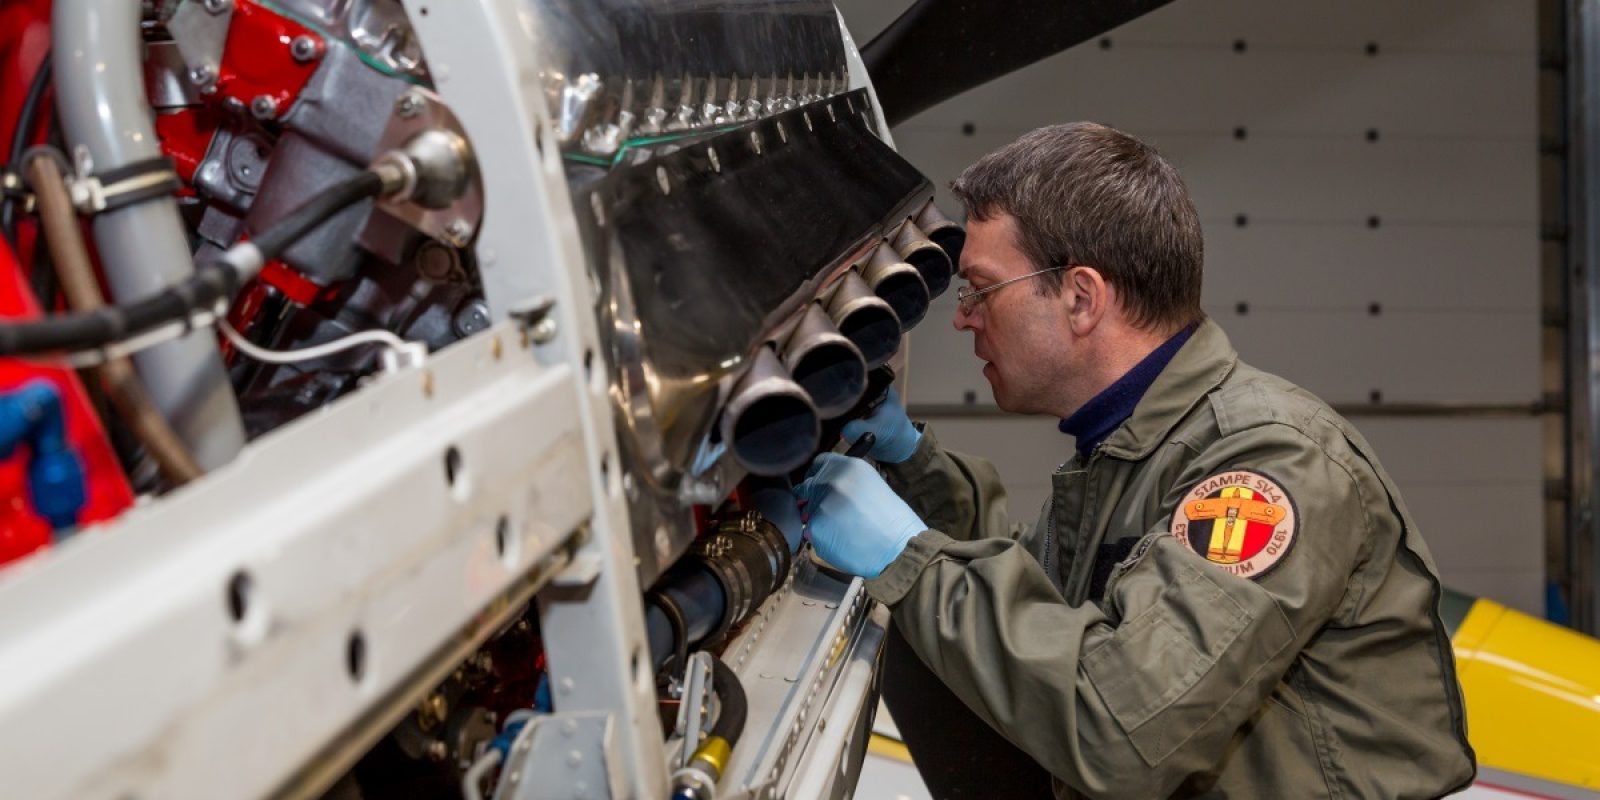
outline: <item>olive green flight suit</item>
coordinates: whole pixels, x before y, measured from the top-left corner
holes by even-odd
[[[1086,459],[1076,455],[1053,475],[1053,492],[1037,525],[1010,525],[997,473],[987,462],[943,450],[928,430],[911,460],[886,467],[888,481],[930,525],[866,589],[892,607],[894,623],[925,663],[975,712],[1054,775],[1057,797],[1433,798],[1468,784],[1475,772],[1449,638],[1436,612],[1440,589],[1431,556],[1393,484],[1362,437],[1320,400],[1290,383],[1242,364],[1218,325],[1206,320],[1168,364],[1127,421]],[[1294,511],[1293,536],[1268,568],[1243,578],[1172,533],[1174,512],[1210,487],[1201,482],[1234,469],[1268,477],[1287,497],[1272,498]],[[1120,539],[1127,544],[1104,580],[1103,596],[1091,596],[1096,556]]]

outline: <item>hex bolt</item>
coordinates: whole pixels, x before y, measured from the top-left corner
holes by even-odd
[[[407,92],[398,98],[395,108],[396,113],[403,118],[412,118],[416,116],[423,110],[424,100],[414,92]]]
[[[223,13],[229,11],[232,7],[232,0],[203,0],[203,7],[209,13],[214,15]]]
[[[223,106],[231,113],[240,114],[244,113],[246,109],[243,101],[236,97],[228,96],[222,102]]]
[[[252,115],[259,119],[268,120],[276,117],[278,110],[278,103],[273,97],[263,94],[252,99],[250,106]]]
[[[317,58],[319,54],[319,47],[316,39],[309,35],[299,35],[292,40],[290,46],[291,56],[298,62],[304,63],[309,62]]]

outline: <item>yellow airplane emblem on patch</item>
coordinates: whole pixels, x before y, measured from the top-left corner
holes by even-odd
[[[1206,558],[1217,563],[1230,564],[1240,562],[1248,522],[1253,521],[1275,526],[1285,518],[1285,508],[1256,498],[1255,491],[1242,487],[1227,487],[1222,490],[1220,497],[1192,501],[1185,505],[1185,514],[1190,521],[1219,520],[1213,527]]]

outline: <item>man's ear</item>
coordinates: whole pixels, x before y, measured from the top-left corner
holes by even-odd
[[[1089,334],[1100,325],[1113,301],[1111,288],[1099,271],[1093,267],[1077,266],[1065,271],[1063,292],[1069,324],[1074,334],[1081,337]]]

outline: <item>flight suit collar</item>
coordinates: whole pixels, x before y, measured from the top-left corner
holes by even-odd
[[[1142,460],[1165,441],[1172,430],[1209,392],[1221,384],[1237,365],[1237,354],[1219,325],[1207,317],[1171,360],[1140,400],[1131,416],[1107,438],[1100,448],[1106,455],[1127,460]]]

